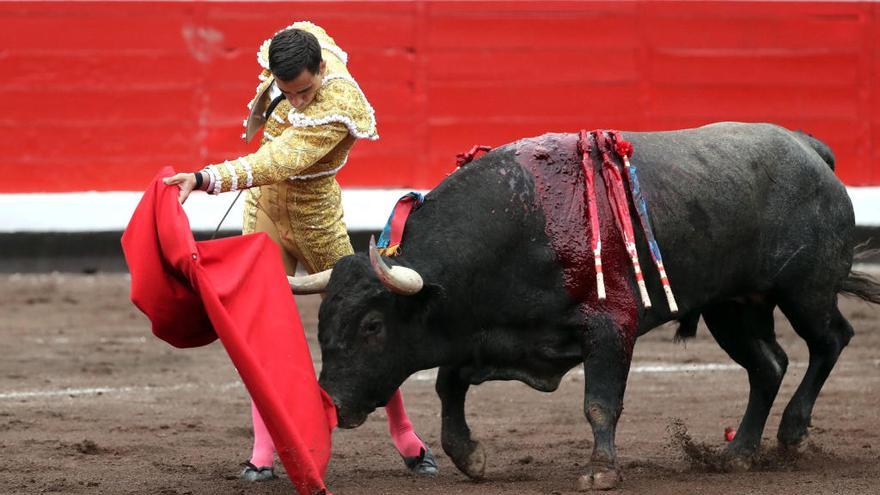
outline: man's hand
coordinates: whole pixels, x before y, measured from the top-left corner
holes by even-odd
[[[163,178],[163,183],[167,185],[178,185],[180,189],[178,200],[179,199],[180,204],[184,204],[190,193],[195,188],[196,184],[195,174],[191,173],[179,173],[169,177]]]

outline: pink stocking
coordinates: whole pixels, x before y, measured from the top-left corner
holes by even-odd
[[[274,464],[274,455],[275,451],[274,444],[255,404],[252,401],[252,413],[254,436],[254,441],[252,455],[250,461],[255,467],[272,467]]]
[[[407,457],[414,457],[419,455],[421,450],[424,446],[423,442],[419,439],[413,430],[412,424],[408,418],[405,410],[401,393],[399,388],[390,399],[385,407],[388,420],[389,431],[395,446],[402,456]]]

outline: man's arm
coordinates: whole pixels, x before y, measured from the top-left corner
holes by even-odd
[[[266,143],[256,152],[234,160],[208,166],[196,173],[180,173],[162,180],[167,185],[178,185],[180,189],[179,199],[182,204],[191,192],[197,188],[197,174],[202,175],[199,189],[214,194],[282,182],[291,176],[296,175],[312,166],[340,143],[350,132],[344,123],[332,122],[327,124],[303,127],[289,127],[281,135]]]
[[[214,176],[215,181],[213,193],[226,192],[234,190],[282,182],[291,176],[298,175],[315,164],[337,146],[350,133],[344,123],[333,122],[328,124],[302,127],[288,127],[281,135],[266,143],[256,152],[236,160],[208,166],[205,171]]]

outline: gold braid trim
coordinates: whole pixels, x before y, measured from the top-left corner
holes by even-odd
[[[327,75],[314,101],[301,111],[290,110],[287,117],[293,127],[304,127],[322,125],[333,122],[344,123],[353,136],[364,139],[377,140],[378,136],[374,111],[355,81],[346,74]]]

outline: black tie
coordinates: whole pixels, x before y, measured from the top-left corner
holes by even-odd
[[[286,97],[283,93],[272,100],[266,111],[265,116],[265,120],[268,120],[271,115],[279,103]]]

